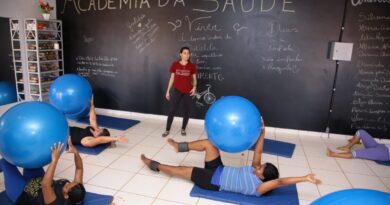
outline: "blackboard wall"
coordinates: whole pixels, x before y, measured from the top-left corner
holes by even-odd
[[[183,0],[95,1],[69,1],[57,0],[58,18],[63,20],[65,66],[68,73],[79,73],[87,78],[93,86],[97,106],[111,109],[160,114],[167,114],[168,104],[164,99],[169,74],[168,69],[172,62],[178,59],[179,47],[188,46],[192,49],[192,61],[198,65],[198,91],[200,95],[195,98],[192,117],[203,118],[212,101],[226,95],[239,95],[247,98],[257,105],[269,126],[318,131],[324,131],[327,124],[327,117],[336,63],[328,58],[329,43],[338,40],[344,12],[344,1],[336,0],[323,1],[319,0],[206,0],[188,1]],[[351,126],[351,106],[353,90],[356,86],[356,82],[345,80],[357,73],[356,64],[362,57],[357,56],[355,49],[353,62],[341,62],[337,93],[331,127],[331,132],[350,134],[360,126]],[[360,36],[355,32],[360,10],[372,12],[376,15],[382,12],[389,17],[390,4],[384,3],[353,5],[356,1],[350,1],[347,16],[347,23],[345,41],[354,42],[356,49]],[[384,18],[373,23],[390,27],[390,22]],[[390,110],[388,104],[381,109]],[[387,57],[381,60],[390,62]],[[385,69],[390,70],[387,62]],[[386,137],[382,129],[382,137]]]
[[[10,27],[9,18],[6,18],[0,17],[0,47],[1,45],[0,52],[0,81],[5,81],[13,83],[15,80],[14,72],[13,68],[12,49],[10,33]]]

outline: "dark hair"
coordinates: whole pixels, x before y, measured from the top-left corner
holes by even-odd
[[[191,51],[190,50],[190,48],[188,47],[183,47],[180,49],[180,53],[181,53],[185,50]]]
[[[109,133],[108,129],[104,128],[101,134],[99,135],[102,136],[110,136],[110,131]]]
[[[263,182],[269,181],[275,179],[279,178],[279,174],[278,170],[275,165],[274,165],[270,163],[266,163],[266,166],[265,166],[263,174],[264,178]]]
[[[85,198],[86,191],[83,185],[79,183],[77,184],[69,190],[68,195],[69,196],[68,201],[73,205],[79,205],[83,204],[84,196]]]

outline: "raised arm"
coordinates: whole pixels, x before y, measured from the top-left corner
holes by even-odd
[[[89,118],[90,126],[95,130],[99,130],[99,125],[98,127],[96,113],[94,103],[94,98],[92,95],[90,106]]]
[[[277,188],[294,184],[302,182],[309,182],[317,185],[318,184],[322,183],[321,182],[319,179],[315,178],[315,174],[307,174],[309,175],[298,177],[289,177],[276,179],[268,181],[263,183],[258,187],[257,188],[257,192],[258,192],[262,194],[268,193],[267,192]]]
[[[74,181],[81,184],[83,183],[83,163],[81,157],[76,148],[72,143],[70,137],[68,140],[69,152],[74,154],[74,160],[76,169],[75,172]]]
[[[166,94],[166,99],[169,100],[170,100],[170,91],[172,87],[174,82],[175,74],[173,73],[171,73],[167,89]]]
[[[260,136],[257,142],[254,153],[252,164],[252,166],[260,166],[261,164],[261,158],[263,151],[264,140],[265,134],[265,124],[263,118],[261,118],[262,125],[261,132]]]
[[[61,151],[64,145],[64,144],[59,142],[58,144],[56,143],[51,147],[52,155],[52,160],[42,180],[41,187],[42,187],[42,191],[45,204],[49,204],[55,201],[56,197],[55,193],[52,187],[53,179],[56,167],[58,163],[60,157]]]

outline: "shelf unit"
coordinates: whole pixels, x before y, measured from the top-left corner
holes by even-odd
[[[28,84],[27,82],[31,100],[42,101],[48,101],[48,92],[51,84],[55,79],[64,74],[63,52],[62,23],[60,20],[25,19],[24,24],[26,48],[26,57],[28,77]]]
[[[12,46],[13,62],[14,71],[15,75],[15,79],[17,95],[17,99],[18,101],[22,101],[26,100],[25,83],[25,76],[23,67],[22,52],[22,45],[21,24],[20,20],[16,19],[10,19],[10,24],[11,42]]]

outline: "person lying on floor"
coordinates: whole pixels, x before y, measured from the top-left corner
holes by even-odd
[[[85,147],[94,147],[101,144],[111,143],[113,146],[116,141],[123,142],[128,142],[128,140],[125,136],[121,136],[113,137],[115,136],[110,136],[110,132],[105,128],[103,129],[99,128],[97,121],[96,113],[95,108],[93,101],[93,96],[92,98],[90,107],[89,118],[90,126],[83,128],[72,126],[69,127],[70,131],[70,136],[73,144],[76,145],[81,145]]]
[[[71,182],[66,179],[53,180],[55,170],[59,161],[61,148],[62,150],[65,144],[61,143],[55,144],[51,147],[52,153],[52,160],[45,174],[43,168],[33,169],[23,169],[23,177],[17,167],[11,164],[4,159],[0,159],[0,165],[4,175],[5,191],[8,197],[14,204],[19,205],[63,205],[67,202],[70,204],[82,204],[86,193],[83,183],[83,165],[82,160],[76,148],[72,145],[69,139],[69,152],[74,154],[74,160],[76,169],[73,181]]]
[[[297,177],[293,177],[279,178],[279,173],[277,168],[271,163],[266,163],[262,164],[261,159],[263,150],[265,131],[265,126],[263,121],[261,133],[255,149],[252,165],[248,166],[238,167],[224,166],[221,159],[219,149],[217,148],[207,139],[190,142],[177,142],[171,139],[168,139],[168,143],[178,152],[186,152],[190,150],[201,151],[205,151],[205,164],[204,168],[181,166],[171,166],[163,164],[147,158],[143,153],[141,156],[141,160],[153,171],[160,171],[169,175],[186,179],[191,181],[201,188],[216,191],[226,191],[240,193],[246,195],[252,195],[259,196],[279,187],[286,186],[302,182],[310,182],[314,184],[319,184],[321,181],[316,178],[314,174],[309,174],[305,176]]]
[[[327,156],[332,157],[344,158],[349,159],[356,158],[372,160],[381,161],[390,161],[390,144],[381,144],[375,141],[375,139],[368,133],[364,130],[358,130],[353,137],[349,141],[349,143],[343,146],[336,148],[346,152],[339,153],[331,151],[328,147],[327,152]],[[359,143],[361,140],[365,148],[357,150],[351,150],[354,145]]]

